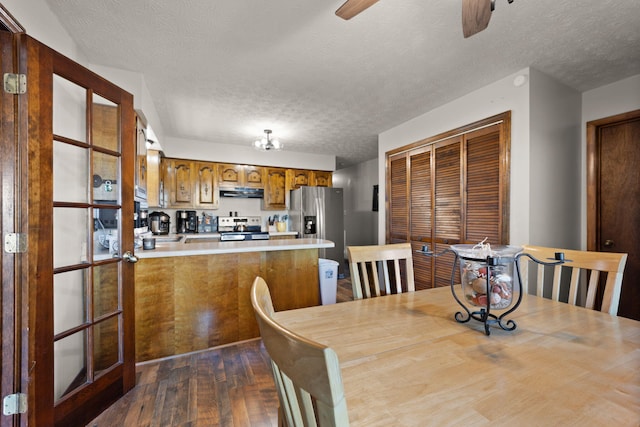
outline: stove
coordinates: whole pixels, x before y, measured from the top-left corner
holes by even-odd
[[[220,241],[232,241],[255,240],[269,240],[269,233],[261,230],[262,219],[258,216],[246,217],[218,217],[218,231],[220,235]]]

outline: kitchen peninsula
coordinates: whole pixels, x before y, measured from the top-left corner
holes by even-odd
[[[317,239],[285,239],[230,242],[212,242],[193,238],[178,237],[157,243],[154,250],[139,250],[135,252],[139,259],[135,267],[135,314],[136,362],[181,354],[257,337],[259,332],[249,295],[251,284],[256,276],[262,276],[269,285],[276,311],[319,305],[318,249],[333,247],[334,242]]]

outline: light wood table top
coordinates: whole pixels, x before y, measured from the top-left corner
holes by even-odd
[[[510,332],[492,327],[490,336],[484,335],[484,326],[473,319],[467,323],[457,323],[452,315],[462,307],[456,303],[448,287],[274,313],[275,319],[290,330],[334,348],[340,360],[351,426],[501,426],[554,426],[567,425],[640,426],[640,322],[525,294],[520,306],[508,318],[517,322],[517,328]]]

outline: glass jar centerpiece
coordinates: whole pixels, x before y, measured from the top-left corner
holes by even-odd
[[[555,259],[542,261],[522,252],[522,247],[506,245],[492,246],[485,240],[477,244],[462,244],[454,245],[440,253],[432,253],[427,246],[423,246],[421,253],[428,256],[437,257],[449,252],[454,252],[455,258],[451,278],[451,290],[455,299],[465,311],[455,312],[455,319],[460,323],[465,323],[473,319],[484,323],[485,335],[490,335],[490,325],[496,325],[507,332],[516,329],[516,322],[504,319],[517,308],[522,300],[521,281],[518,262],[520,257],[525,256],[539,264],[552,266],[564,263],[564,253],[555,253]],[[455,280],[455,268],[460,268],[460,287]],[[457,296],[460,292],[455,288],[461,288],[462,297]]]

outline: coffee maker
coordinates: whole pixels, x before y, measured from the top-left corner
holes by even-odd
[[[197,233],[198,231],[198,218],[195,210],[189,210],[184,212],[186,212],[186,228],[185,232],[188,233]]]
[[[187,211],[181,210],[177,210],[176,213],[176,233],[181,234],[186,233],[187,231],[188,216]]]

